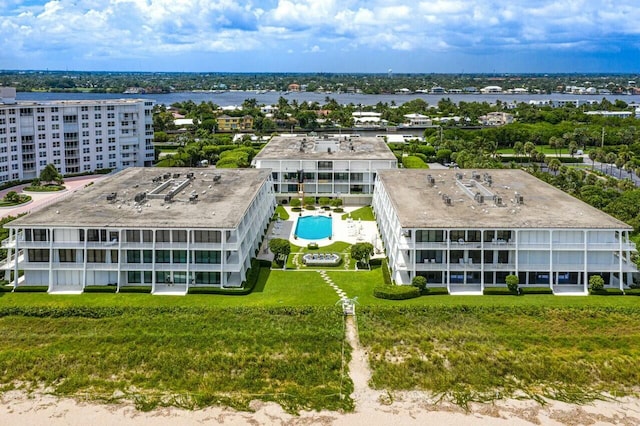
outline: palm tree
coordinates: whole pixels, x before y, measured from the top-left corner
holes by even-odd
[[[524,151],[524,146],[522,142],[519,141],[514,143],[513,148],[514,154],[519,161],[520,157]]]
[[[609,165],[610,172],[608,173],[611,174],[612,172],[612,168],[615,162],[616,162],[617,156],[615,153],[609,152],[611,153],[606,154],[606,161]]]
[[[547,166],[549,170],[553,171],[555,176],[557,176],[557,171],[561,168],[562,164],[558,158],[551,158],[548,162]]]
[[[592,170],[594,170],[595,162],[595,161],[598,157],[598,153],[597,150],[593,149],[591,149],[588,153],[589,158],[592,162]]]

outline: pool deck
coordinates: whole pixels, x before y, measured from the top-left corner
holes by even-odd
[[[288,239],[295,246],[305,247],[310,243],[315,243],[320,247],[326,247],[338,241],[341,241],[353,244],[360,242],[368,242],[372,244],[378,249],[382,249],[382,243],[379,237],[376,221],[342,220],[342,215],[347,214],[359,208],[360,207],[345,207],[343,213],[338,213],[328,212],[320,209],[314,210],[303,210],[300,212],[293,212],[290,207],[284,206],[289,215],[289,219],[272,222],[269,226],[267,237],[264,241],[260,251],[259,259],[272,260],[273,256],[268,249],[269,239],[278,238]],[[332,237],[315,240],[311,240],[300,238],[294,236],[298,218],[306,216],[323,216],[332,218]],[[376,257],[385,254],[379,253],[376,249]]]

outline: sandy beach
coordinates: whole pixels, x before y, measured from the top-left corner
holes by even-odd
[[[137,411],[132,404],[103,405],[43,394],[28,395],[21,391],[8,391],[1,396],[0,424],[11,425],[94,425],[121,425],[154,426],[166,424],[179,425],[329,425],[333,426],[412,425],[467,425],[471,426],[542,425],[640,425],[640,399],[625,398],[615,401],[597,401],[592,404],[580,406],[551,401],[543,406],[534,401],[508,400],[490,404],[472,404],[470,412],[466,413],[459,407],[446,403],[434,404],[426,394],[415,392],[394,395],[393,402],[370,401],[357,407],[355,412],[346,414],[326,411],[318,412],[301,412],[298,416],[285,413],[278,404],[253,401],[252,406],[253,412],[239,412],[231,409],[215,407],[191,411],[175,408],[162,408],[147,412]]]

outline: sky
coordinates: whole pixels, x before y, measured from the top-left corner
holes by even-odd
[[[633,0],[356,0],[0,0],[0,69],[12,70],[143,71],[174,72],[269,72],[396,73],[640,73],[640,3]]]

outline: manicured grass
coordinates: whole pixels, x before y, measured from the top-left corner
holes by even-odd
[[[536,146],[536,150],[545,154],[546,155],[550,155],[548,154],[554,155],[558,153],[560,154],[567,155],[569,154],[568,148],[563,148],[558,150],[551,148],[547,145],[540,145]],[[505,148],[497,150],[497,154],[515,155],[513,148]],[[527,154],[522,154],[523,158]]]
[[[348,219],[350,216],[354,220],[371,221],[375,221],[375,219],[371,206],[364,206],[350,213],[344,214],[342,215],[341,219],[344,220]]]
[[[345,270],[345,262],[348,262],[347,269],[351,270],[355,269],[355,262],[350,257],[350,248],[351,244],[342,241],[338,241],[328,246],[315,248],[291,246],[291,253],[287,260],[287,269],[296,269],[300,268],[320,270],[324,269],[329,270],[334,269],[341,270]],[[317,267],[313,268],[302,265],[300,257],[307,253],[341,253],[344,261],[339,265],[334,267],[328,266]]]
[[[282,205],[278,205],[275,210],[274,214],[274,218],[278,219],[278,217],[283,220],[288,220],[290,216],[286,210]]]
[[[28,202],[32,200],[32,197],[28,195],[23,194],[19,194],[19,200],[16,202],[12,202],[4,200],[4,199],[0,200],[0,207],[9,207],[16,206],[27,203]]]
[[[416,389],[435,392],[465,407],[469,401],[483,401],[523,394],[533,398],[544,397],[581,403],[600,397],[604,392],[618,396],[636,389],[640,376],[635,360],[640,356],[640,324],[635,319],[640,312],[638,305],[606,308],[597,305],[605,298],[581,298],[586,301],[595,302],[593,306],[574,308],[573,300],[557,297],[567,304],[563,308],[543,306],[535,303],[529,306],[501,306],[497,301],[510,299],[549,300],[532,296],[519,298],[484,297],[484,306],[431,304],[438,296],[395,302],[405,307],[360,307],[358,319],[361,342],[368,348],[373,375],[371,384],[376,388],[390,391]],[[407,306],[408,302],[427,300],[429,306]],[[446,296],[438,298],[459,301],[474,299]]]
[[[63,185],[45,185],[43,186],[28,186],[23,189],[23,191],[38,192],[55,192],[64,190],[67,188]]]

